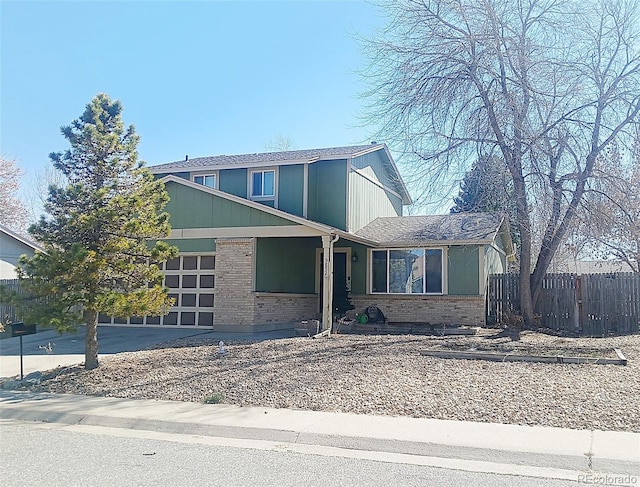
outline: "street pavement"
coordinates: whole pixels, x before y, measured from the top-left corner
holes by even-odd
[[[48,394],[14,390],[0,390],[0,419],[4,421],[23,421],[109,429],[138,434],[160,434],[191,441],[195,438],[229,442],[242,447],[355,458],[493,473],[573,481],[598,482],[599,474],[614,475],[618,485],[640,485],[640,433],[596,431],[399,417],[357,415],[353,414],[152,400],[141,400],[61,394]],[[189,336],[200,336],[219,340],[250,339],[273,339],[288,336],[288,332],[272,332],[249,336],[245,334],[221,334],[206,330],[155,329],[100,327],[99,346],[102,354],[145,349],[154,344]],[[23,337],[25,375],[34,370],[47,370],[56,366],[80,363],[84,360],[84,329],[75,334],[61,336],[50,330]],[[11,377],[19,373],[19,345],[17,338],[0,340],[0,377]]]
[[[157,433],[105,428],[5,420],[0,423],[2,438],[0,445],[0,478],[5,486],[54,487],[178,486],[273,487],[381,487],[385,486],[416,487],[434,486],[441,487],[576,487],[575,480],[561,480],[477,472],[429,466],[418,463],[423,457],[412,456],[417,462],[370,459],[361,456],[373,453],[348,450],[327,454],[328,447],[309,446],[310,454],[292,451],[284,445],[277,449],[267,442],[244,440],[249,446],[230,444],[232,440],[220,438]]]
[[[596,431],[399,417],[357,415],[353,414],[150,400],[141,400],[61,394],[50,394],[2,390],[0,394],[0,419],[110,428],[202,438],[207,437],[243,441],[243,448],[254,444],[263,449],[285,449],[302,453],[343,452],[348,456],[384,461],[391,461],[473,471],[577,481],[582,476],[598,473],[630,478],[628,485],[637,485],[640,468],[640,433]]]

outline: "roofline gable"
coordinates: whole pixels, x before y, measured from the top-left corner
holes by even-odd
[[[345,152],[287,159],[237,162],[197,164],[199,159],[208,159],[208,157],[200,157],[194,158],[190,161],[178,161],[146,167],[153,174],[217,171],[232,169],[269,167],[302,164],[312,164],[320,161],[337,160],[343,159],[350,160],[377,151],[383,151],[384,154],[393,174],[393,179],[397,181],[399,192],[403,205],[411,205],[413,201],[396,164],[393,159],[388,147],[385,143],[379,143],[366,146],[356,146],[344,147]],[[263,155],[301,152],[305,151],[284,151],[271,153],[262,153]],[[253,154],[244,154],[237,157],[248,156]],[[212,159],[227,156],[213,156]]]
[[[159,180],[166,184],[172,182],[215,196],[282,218],[314,230],[322,234],[334,235],[375,248],[408,247],[415,244],[415,242],[389,242],[372,240],[368,238],[351,233],[323,224],[309,220],[257,202],[199,184],[174,175],[168,175]],[[513,255],[514,251],[513,245],[506,216],[502,215],[501,219],[490,235],[484,238],[468,239],[434,240],[426,244],[435,246],[462,245],[493,244],[498,235],[502,234],[507,235],[505,252],[508,257]],[[408,217],[379,217],[387,219],[404,218]]]
[[[391,217],[378,217],[358,232],[363,237],[369,239],[375,238],[378,247],[391,248],[406,248],[414,246],[486,245],[493,245],[497,238],[501,238],[504,248],[504,253],[508,256],[513,256],[514,250],[509,227],[508,218],[503,213],[482,213],[486,215],[492,216],[493,220],[480,235],[473,236],[458,235],[444,238],[424,238],[418,239],[407,237],[387,236],[391,239],[385,239],[386,232],[385,228],[397,221],[407,221],[412,219],[429,218],[455,218],[455,214],[435,215],[420,215]],[[377,227],[373,234],[365,231],[369,226]]]
[[[318,160],[345,159],[350,156],[341,156],[339,157],[329,157],[321,159],[317,157],[313,158],[297,159],[277,161],[247,162],[243,163],[216,164],[187,166],[172,168],[163,168],[163,165],[153,166],[146,167],[153,174],[197,172],[215,171],[233,169],[244,169],[279,166],[303,164],[310,164],[320,161]],[[166,163],[170,165],[175,163]]]
[[[177,161],[146,167],[154,174],[160,174],[168,172],[180,172],[221,169],[254,167],[270,165],[271,166],[300,164],[317,162],[321,160],[328,160],[347,159],[365,154],[387,146],[384,144],[373,144],[369,146],[353,146],[339,147],[335,149],[344,149],[344,152],[319,154],[311,155],[304,157],[293,157],[289,159],[272,159],[266,158],[261,161],[250,161],[230,163],[210,164],[193,164],[193,162],[202,159],[214,159],[217,157],[250,157],[258,155],[267,156],[274,154],[299,153],[328,150],[333,148],[284,151],[234,155],[228,156],[224,155],[197,157],[190,160],[181,161]],[[180,165],[176,167],[170,167],[174,165]]]
[[[333,227],[309,220],[257,202],[199,184],[174,175],[169,175],[159,179],[165,184],[171,182],[175,183],[231,201],[290,221],[297,224],[313,229],[321,233],[329,235],[337,235],[366,245],[373,246],[377,245],[377,242],[341,230]]]
[[[413,200],[407,188],[396,164],[386,144],[382,144],[386,156],[396,176],[401,188],[402,192],[402,201],[403,205],[409,205],[413,204]]]
[[[503,234],[503,243],[505,246],[504,251],[508,259],[515,260],[515,256],[516,250],[511,233],[509,224],[509,220],[507,216],[503,215],[501,222],[495,233],[494,240],[499,234]]]
[[[44,248],[38,244],[27,239],[18,234],[4,225],[0,224],[0,232],[3,233],[36,251],[44,252]]]

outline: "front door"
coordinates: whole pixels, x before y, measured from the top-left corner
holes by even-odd
[[[348,274],[348,250],[338,250],[334,249],[333,260],[333,304],[332,309],[335,310],[336,306],[347,298],[347,293],[350,287],[350,277]],[[323,252],[319,252],[319,273],[318,277],[319,281],[319,311],[322,312],[323,296],[323,281],[322,277],[323,259]]]

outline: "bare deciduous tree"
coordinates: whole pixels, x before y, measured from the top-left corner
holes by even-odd
[[[579,223],[576,227],[573,238],[578,248],[602,259],[613,258],[625,262],[631,271],[640,273],[640,137],[636,142],[634,150],[631,154],[622,153],[614,148],[604,157],[599,158],[595,171],[599,176],[589,187],[585,198],[581,205],[579,213]]]
[[[413,156],[412,176],[425,182],[425,190],[434,192],[448,180],[457,180],[478,156],[500,155],[513,181],[521,241],[520,254],[521,311],[528,326],[534,323],[533,306],[548,266],[574,219],[599,155],[640,121],[640,61],[638,30],[640,26],[637,3],[624,0],[595,1],[586,7],[583,2],[552,0],[396,0],[381,2],[392,20],[379,37],[365,42],[371,61],[365,75],[370,81],[368,118],[381,128],[379,136],[404,144],[398,149]],[[532,249],[532,208],[546,207],[539,252]]]
[[[265,150],[272,152],[281,152],[294,150],[297,148],[295,143],[292,138],[279,134],[274,138],[270,139],[268,143],[265,144]]]
[[[3,157],[0,157],[0,224],[4,225],[23,234],[26,226],[27,212],[24,205],[17,196],[20,180],[23,173],[14,160]]]
[[[32,223],[37,222],[42,214],[49,194],[49,188],[54,187],[63,187],[68,183],[63,173],[51,165],[47,165],[35,174],[30,185],[27,200],[29,218]]]

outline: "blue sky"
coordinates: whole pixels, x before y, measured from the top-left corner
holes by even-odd
[[[95,93],[104,92],[123,103],[125,124],[134,124],[141,138],[140,157],[150,165],[201,156],[265,151],[267,144],[279,136],[288,137],[301,149],[367,143],[376,127],[360,127],[359,115],[364,103],[357,95],[366,88],[356,71],[366,66],[356,35],[369,36],[386,21],[373,5],[360,1],[277,1],[193,2],[1,1],[0,6],[1,75],[0,150],[4,156],[14,158],[25,172],[24,186],[49,163],[48,154],[69,147],[58,129],[79,116]]]

